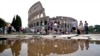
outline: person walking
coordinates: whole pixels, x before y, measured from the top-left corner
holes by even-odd
[[[72,32],[75,33],[77,28],[77,24],[78,24],[76,20],[73,20],[72,23]]]
[[[84,33],[84,29],[83,22],[81,20],[78,27],[78,29],[81,35],[82,34]]]
[[[4,34],[7,34],[7,26],[5,26],[4,29]]]
[[[88,34],[88,25],[87,21],[85,21],[84,26],[84,33],[87,34]]]

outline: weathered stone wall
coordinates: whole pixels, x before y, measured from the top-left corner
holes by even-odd
[[[34,20],[39,19],[42,17],[45,17],[45,12],[44,8],[43,8],[41,3],[39,2],[35,3],[29,10],[28,15],[28,26],[30,27],[34,21]]]

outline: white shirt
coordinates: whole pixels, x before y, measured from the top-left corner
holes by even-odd
[[[54,23],[54,26],[57,26],[57,23]]]
[[[84,29],[83,24],[83,23],[77,27],[81,30],[83,30]]]
[[[77,22],[75,21],[72,22],[72,27],[77,27]]]
[[[54,28],[57,28],[57,23],[54,23]]]

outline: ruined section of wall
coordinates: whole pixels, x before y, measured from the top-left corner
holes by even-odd
[[[35,19],[39,19],[46,16],[45,14],[45,10],[40,2],[35,3],[29,10],[28,13],[28,24],[29,28],[30,26]]]

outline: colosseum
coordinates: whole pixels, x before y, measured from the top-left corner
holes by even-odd
[[[35,30],[35,32],[44,32],[45,30],[46,33],[50,33],[55,31],[59,33],[60,32],[67,33],[65,32],[69,33],[71,30],[71,23],[73,20],[78,21],[76,19],[69,17],[62,16],[58,16],[51,18],[48,16],[46,16],[45,10],[42,5],[40,1],[39,1],[33,5],[32,6],[29,10],[28,13],[28,27]],[[55,23],[56,23],[56,24],[55,25]],[[55,27],[56,26],[58,27]],[[56,29],[55,30],[55,28],[56,28]]]

